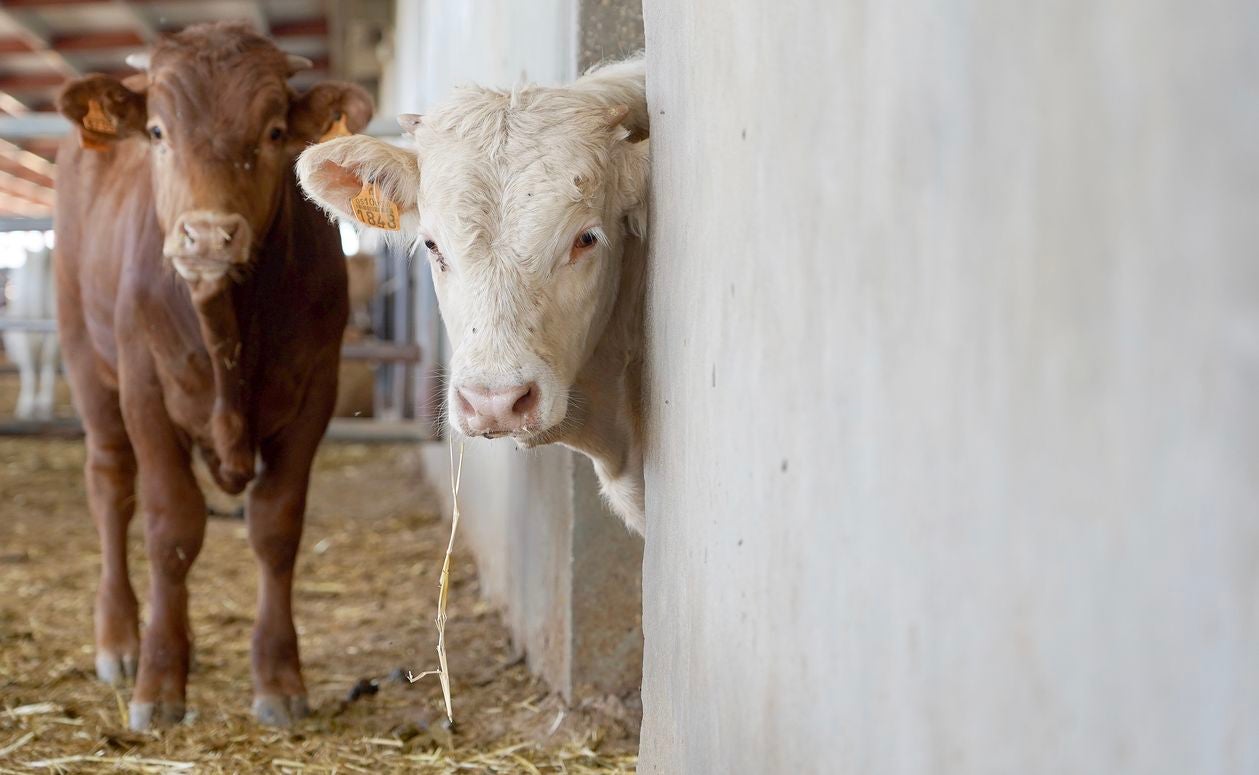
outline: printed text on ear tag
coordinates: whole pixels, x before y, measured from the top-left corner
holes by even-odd
[[[397,231],[399,227],[399,210],[396,204],[387,198],[382,197],[376,186],[365,182],[361,191],[350,200],[351,210],[356,219],[365,224],[382,230]]]
[[[340,137],[350,136],[352,133],[348,128],[346,114],[341,113],[337,119],[323,135],[319,138],[318,142],[323,142]]]
[[[109,135],[115,135],[117,128],[116,121],[112,116],[105,112],[99,102],[91,98],[88,102],[88,110],[82,121],[82,126],[98,134]]]

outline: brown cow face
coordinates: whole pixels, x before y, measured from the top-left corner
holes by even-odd
[[[223,280],[244,275],[261,237],[266,234],[281,199],[278,194],[292,168],[294,154],[332,130],[360,131],[371,117],[371,100],[363,90],[351,84],[324,83],[299,96],[287,84],[294,62],[264,39],[245,34],[242,45],[214,46],[215,41],[200,39],[175,46],[160,44],[151,56],[147,76],[134,76],[125,83],[105,76],[91,76],[69,84],[58,101],[61,112],[78,124],[84,147],[108,151],[115,142],[144,143],[150,164],[157,217],[164,234],[164,253],[179,274],[195,286],[208,285],[224,287]]]

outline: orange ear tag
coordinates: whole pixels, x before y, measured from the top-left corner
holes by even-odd
[[[394,231],[399,230],[399,209],[397,205],[387,198],[383,198],[375,185],[365,182],[361,191],[350,200],[351,210],[356,219],[369,226],[383,230]]]
[[[117,130],[116,120],[109,114],[105,112],[97,99],[89,99],[88,104],[88,110],[81,122],[84,127],[99,134],[108,135],[115,135]]]
[[[340,137],[350,136],[353,133],[348,129],[346,116],[343,112],[333,123],[325,134],[320,137],[318,141],[320,143]]]
[[[107,151],[111,148],[109,144],[91,137],[80,129],[79,135],[80,147],[88,150],[97,151]]]

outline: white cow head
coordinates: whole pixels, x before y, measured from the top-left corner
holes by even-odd
[[[354,199],[371,188],[398,206],[400,231],[429,262],[442,312],[453,347],[447,396],[450,422],[464,435],[513,437],[523,445],[561,441],[589,452],[592,445],[572,437],[596,409],[588,392],[610,392],[604,384],[585,392],[574,387],[591,371],[610,327],[621,293],[625,244],[644,233],[649,162],[643,62],[639,58],[602,68],[563,88],[524,87],[511,91],[464,87],[423,117],[404,114],[399,121],[414,143],[414,152],[360,135],[311,146],[297,162],[301,183],[313,199],[333,213],[362,221],[362,200],[356,217]],[[600,364],[598,370],[620,380],[625,363],[619,367]],[[625,362],[628,343],[615,355]]]

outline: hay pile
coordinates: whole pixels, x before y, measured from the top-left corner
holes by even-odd
[[[410,685],[405,676],[429,666],[436,646],[431,607],[448,533],[422,486],[415,449],[404,446],[326,445],[317,462],[308,525],[298,569],[295,606],[314,715],[289,731],[260,728],[251,718],[248,652],[256,572],[241,521],[210,520],[205,546],[189,580],[197,662],[189,683],[190,722],[162,732],[139,734],[125,729],[125,697],[98,683],[92,674],[92,602],[98,569],[96,540],[83,496],[81,442],[0,438],[0,738],[0,772],[194,771],[199,772],[633,772],[639,715],[634,699],[593,698],[568,708],[528,671],[512,651],[498,614],[479,599],[474,567],[466,550],[456,551],[446,635],[460,714],[453,730],[446,724],[440,686],[430,679]],[[133,524],[132,577],[142,598],[146,587],[139,524]]]

